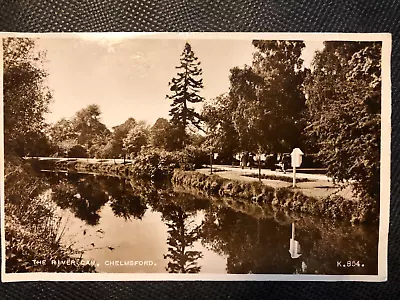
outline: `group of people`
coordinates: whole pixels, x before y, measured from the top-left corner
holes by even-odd
[[[257,163],[259,159],[263,160],[261,156],[259,157],[253,153],[247,151],[242,153],[240,160],[240,165],[243,170],[245,167],[249,167],[250,169]],[[290,162],[290,158],[288,155],[284,154],[278,154],[276,163],[274,165],[280,168],[286,174],[286,170],[289,166]]]
[[[247,152],[242,153],[241,160],[240,164],[242,169],[244,169],[246,167],[250,167],[250,170],[254,163],[254,154],[246,151]]]

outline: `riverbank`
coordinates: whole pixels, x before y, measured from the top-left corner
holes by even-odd
[[[197,167],[201,167],[203,163],[201,159],[194,154],[181,151],[167,151],[155,149],[148,149],[140,153],[132,160],[114,159],[96,159],[74,158],[49,158],[45,159],[37,158],[29,158],[27,159],[37,171],[46,170],[62,170],[74,172],[90,172],[108,176],[131,177],[142,179],[155,181],[168,180],[172,177],[174,169],[193,170]]]
[[[35,272],[95,272],[95,267],[86,265],[67,265],[57,266],[50,264],[35,263],[34,261],[45,261],[49,259],[53,259],[62,261],[78,259],[82,255],[81,251],[76,250],[72,247],[64,244],[63,237],[63,226],[65,226],[56,211],[56,208],[40,195],[49,188],[47,184],[39,178],[37,176],[29,163],[14,155],[6,155],[5,162],[4,176],[5,196],[4,202],[5,222],[5,239],[6,243],[5,247],[6,269],[6,273]]]
[[[378,213],[372,203],[355,198],[349,185],[344,187],[334,185],[332,181],[324,180],[325,175],[308,174],[303,176],[303,180],[297,184],[297,188],[292,188],[292,184],[286,180],[279,180],[282,175],[276,176],[276,181],[272,175],[260,181],[256,178],[247,176],[247,171],[220,169],[217,174],[209,175],[209,169],[202,168],[195,171],[193,164],[189,164],[184,160],[179,160],[170,153],[166,153],[163,157],[159,154],[139,157],[128,164],[118,163],[113,164],[90,161],[76,161],[72,160],[48,161],[44,162],[36,160],[31,161],[36,168],[41,170],[45,169],[62,170],[77,172],[97,173],[101,175],[131,178],[139,178],[149,180],[166,180],[186,188],[196,189],[210,195],[224,198],[229,197],[234,200],[255,203],[261,207],[270,206],[286,210],[337,219],[347,220],[354,224],[375,222],[378,218]]]
[[[209,175],[204,171],[189,171],[175,170],[171,180],[173,184],[196,189],[214,196],[223,197],[229,197],[251,203],[255,203],[261,206],[266,206],[270,205],[281,209],[337,219],[342,219],[347,220],[354,224],[359,223],[367,223],[377,221],[378,215],[371,203],[365,202],[359,199],[351,198],[347,198],[337,194],[324,195],[317,191],[312,196],[312,189],[308,190],[308,194],[304,193],[305,188],[293,188],[286,182],[282,182],[278,180],[264,180],[274,184],[269,184],[250,177],[238,176],[228,176],[222,172],[218,172],[218,174]],[[302,184],[309,184],[309,182],[305,182]]]

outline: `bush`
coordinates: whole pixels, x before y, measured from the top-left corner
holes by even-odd
[[[183,150],[184,156],[187,160],[187,163],[192,164],[194,164],[195,168],[200,168],[204,165],[209,163],[209,154],[204,151],[204,149],[190,145]]]
[[[87,149],[80,145],[75,145],[69,149],[67,155],[68,157],[73,158],[87,158],[88,156]]]
[[[6,273],[23,272],[91,272],[95,271],[94,267],[88,265],[84,266],[78,264],[74,265],[55,266],[49,263],[44,265],[35,265],[32,260],[70,260],[78,258],[83,252],[75,250],[71,247],[67,247],[61,243],[60,224],[60,219],[56,212],[55,207],[51,205],[49,201],[41,195],[49,187],[35,173],[29,164],[20,159],[13,157],[6,157],[5,164],[5,178],[4,182],[5,186],[5,193],[4,208],[5,212],[6,268]]]
[[[193,158],[189,158],[188,153],[181,151],[172,151],[172,152],[164,150],[147,148],[139,153],[133,160],[131,167],[132,172],[135,177],[152,179],[153,180],[159,180],[171,177],[173,173],[174,169],[179,168],[186,170],[194,170],[195,166],[193,162]]]

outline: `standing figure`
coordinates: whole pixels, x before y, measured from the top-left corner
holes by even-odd
[[[251,170],[254,163],[254,155],[253,153],[249,153],[248,161],[248,165],[250,169]]]
[[[285,175],[286,173],[286,167],[285,162],[284,155],[282,155],[282,159],[281,164],[282,170],[284,173]]]
[[[281,169],[284,173],[285,175],[286,173],[286,165],[285,154],[278,154],[277,157],[278,164],[277,164]]]
[[[290,164],[290,158],[287,154],[283,154],[282,157],[282,170],[286,175],[286,169],[288,169]]]
[[[248,154],[247,152],[243,152],[241,159],[241,168],[244,169],[246,167],[248,159]]]

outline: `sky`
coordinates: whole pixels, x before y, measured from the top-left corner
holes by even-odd
[[[50,112],[46,118],[48,122],[54,123],[63,117],[70,118],[79,110],[91,104],[99,104],[102,113],[101,120],[108,128],[121,124],[130,117],[146,121],[150,126],[160,117],[168,118],[171,100],[165,98],[169,93],[168,84],[178,71],[174,68],[179,65],[179,59],[186,41],[190,43],[195,54],[201,63],[204,87],[200,94],[208,100],[229,91],[229,79],[230,69],[237,66],[251,65],[254,48],[251,44],[251,40],[202,39],[145,39],[141,38],[113,40],[109,39],[77,38],[46,38],[37,39],[37,48],[47,52],[44,68],[50,73],[46,82],[52,92],[54,100],[50,105]],[[305,66],[309,66],[316,50],[322,49],[323,42],[307,42],[302,55]]]

